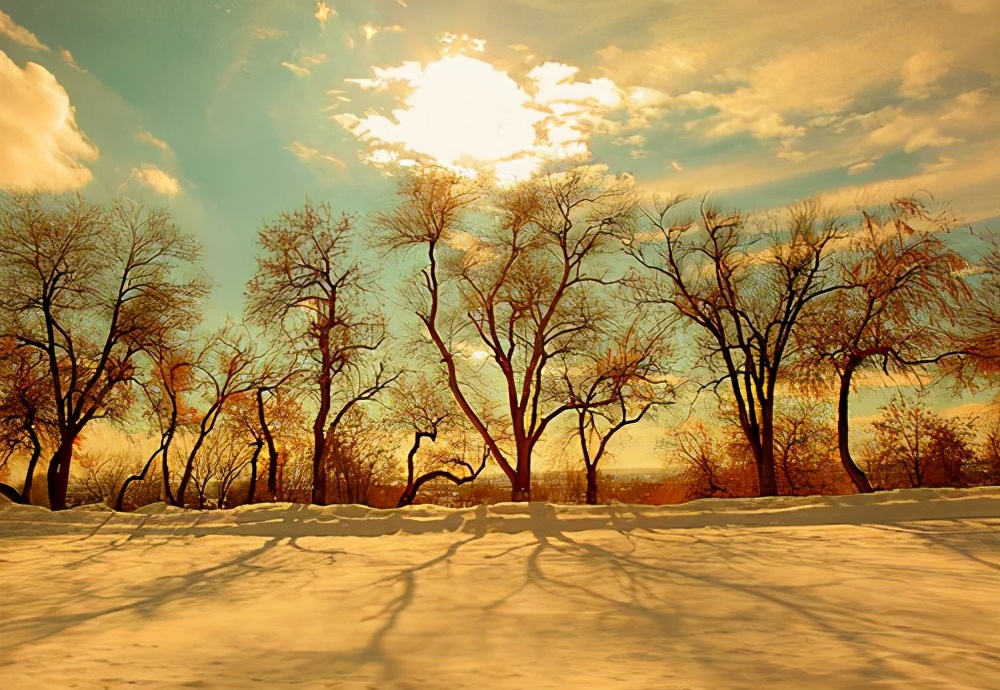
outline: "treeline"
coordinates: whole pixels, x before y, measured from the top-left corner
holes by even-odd
[[[0,196],[0,451],[6,473],[0,490],[11,501],[45,503],[55,509],[100,498],[123,510],[157,500],[195,508],[277,500],[405,505],[427,497],[450,503],[497,499],[482,473],[488,465],[500,469],[509,499],[584,500],[627,500],[663,502],[695,497],[860,492],[900,486],[965,485],[1000,482],[997,430],[942,418],[920,404],[898,398],[884,410],[858,459],[850,452],[849,404],[860,373],[946,378],[958,389],[995,387],[1000,351],[1000,245],[981,240],[986,256],[972,264],[948,245],[959,220],[912,197],[834,218],[810,202],[758,217],[681,199],[646,203],[630,179],[593,166],[550,171],[507,187],[433,168],[415,170],[401,181],[393,208],[363,220],[308,202],[259,228],[257,269],[247,285],[245,313],[206,335],[200,310],[210,288],[197,245],[165,212],[126,200],[98,206],[76,197]],[[661,485],[626,489],[598,469],[612,439],[626,428],[671,408],[670,419],[684,419],[693,401],[717,400],[715,422],[680,425],[669,433],[662,450],[688,469]],[[131,451],[81,453],[80,442],[99,418],[153,443],[141,460]],[[560,488],[533,483],[533,463],[543,443],[574,459]],[[389,301],[410,318],[387,318]]]

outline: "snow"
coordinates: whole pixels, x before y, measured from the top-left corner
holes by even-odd
[[[635,689],[1000,688],[1000,487],[963,490],[911,490],[847,497],[705,500],[671,507],[511,504],[455,510],[425,505],[383,512],[356,506],[260,505],[213,512],[183,511],[155,504],[130,515],[90,506],[54,514],[42,508],[0,503],[0,686],[7,688],[253,688],[434,689],[619,688]]]

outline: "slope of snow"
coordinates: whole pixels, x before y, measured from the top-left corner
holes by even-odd
[[[201,513],[153,505],[128,515],[92,506],[54,514],[42,508],[0,504],[0,686],[14,689],[51,688],[328,688],[392,690],[490,688],[754,689],[759,688],[1000,688],[1000,487],[966,490],[913,490],[862,496],[699,501],[675,507],[507,505],[454,510],[425,505],[383,512],[356,506],[261,505]]]

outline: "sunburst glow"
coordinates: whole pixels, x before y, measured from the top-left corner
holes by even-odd
[[[527,177],[546,160],[585,159],[590,155],[589,141],[596,133],[616,133],[628,125],[610,118],[615,111],[649,107],[649,94],[638,90],[626,91],[607,78],[576,81],[577,67],[549,61],[533,68],[518,81],[514,76],[481,59],[462,54],[448,54],[426,65],[411,61],[392,67],[373,67],[373,77],[346,80],[366,90],[396,93],[400,107],[387,114],[368,112],[362,117],[344,112],[334,117],[339,123],[369,145],[366,161],[378,165],[409,163],[422,158],[457,169],[490,168],[501,180]],[[465,42],[481,52],[482,42],[470,38]]]

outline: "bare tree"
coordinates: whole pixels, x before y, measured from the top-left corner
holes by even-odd
[[[606,455],[608,444],[614,436],[627,427],[638,423],[656,406],[671,403],[675,392],[667,377],[663,362],[667,359],[666,339],[662,327],[650,332],[643,329],[640,318],[635,318],[608,340],[598,339],[583,361],[568,361],[560,380],[575,405],[576,427],[574,432],[586,467],[586,503],[592,505],[598,503],[598,463]],[[604,353],[600,352],[601,345],[608,345]]]
[[[965,466],[966,482],[972,485],[1000,485],[1000,401],[995,401],[987,413],[978,452],[976,458]]]
[[[914,403],[897,396],[883,409],[880,418],[872,424],[875,437],[864,447],[863,456],[874,483],[882,488],[959,486],[963,483],[964,465],[975,462],[972,440],[971,422],[954,419],[945,419],[919,402]]]
[[[395,459],[398,438],[392,426],[370,416],[363,407],[353,407],[336,427],[331,427],[326,446],[326,476],[328,481],[327,494],[332,502],[367,505],[371,505],[376,490],[384,490],[387,486],[396,482],[397,470]]]
[[[259,470],[258,461],[261,453],[267,449],[266,488],[269,501],[276,501],[279,493],[279,443],[285,443],[287,435],[296,433],[304,427],[303,411],[294,398],[294,390],[289,384],[302,372],[294,371],[271,375],[273,360],[262,365],[265,376],[262,383],[247,393],[235,396],[224,421],[230,435],[242,438],[246,444],[253,449],[249,462],[250,476],[248,483],[246,503],[256,502]]]
[[[716,441],[703,423],[695,422],[672,431],[665,440],[663,446],[671,459],[679,459],[684,466],[681,479],[690,486],[690,498],[710,498],[727,495],[729,491],[720,476],[721,454]]]
[[[753,226],[739,213],[724,214],[703,202],[697,219],[684,218],[674,224],[668,219],[678,200],[645,212],[648,228],[626,239],[626,250],[639,264],[641,273],[632,281],[640,304],[673,308],[663,319],[677,317],[698,330],[697,344],[704,364],[721,375],[706,386],[716,389],[726,383],[731,389],[742,430],[753,453],[760,496],[777,495],[774,458],[774,408],[779,375],[794,345],[793,332],[807,304],[840,287],[829,279],[828,256],[831,242],[843,235],[840,220],[822,217],[812,203],[791,207],[782,222],[771,227]]]
[[[298,357],[296,368],[306,369],[318,404],[313,422],[313,504],[326,503],[325,447],[330,425],[334,428],[355,405],[372,399],[397,378],[381,363],[372,372],[368,370],[370,355],[381,347],[386,335],[384,320],[375,303],[371,278],[354,253],[352,219],[345,215],[335,219],[328,205],[315,206],[307,202],[302,209],[283,214],[277,221],[262,228],[257,239],[261,249],[256,273],[247,285],[248,316],[251,321],[271,331],[279,329]],[[336,400],[341,409],[333,411]]]
[[[171,447],[179,429],[184,429],[196,424],[196,411],[189,403],[196,383],[193,374],[197,353],[193,352],[190,344],[175,344],[161,341],[147,344],[143,353],[149,361],[146,377],[139,383],[149,406],[149,419],[155,423],[159,433],[159,442],[139,473],[130,475],[123,482],[113,507],[119,511],[123,510],[126,495],[131,485],[145,480],[155,462],[159,457],[163,497],[171,504],[175,503],[170,481],[169,462]]]
[[[402,419],[404,428],[413,433],[413,441],[406,458],[407,472],[406,485],[397,502],[397,507],[411,505],[422,487],[429,482],[442,479],[458,486],[472,482],[482,473],[489,455],[489,449],[468,425],[466,419],[445,386],[423,375],[414,375],[407,378],[394,392],[391,408],[392,413]],[[419,467],[417,457],[423,446],[424,450]],[[434,445],[428,450],[424,444],[425,440]]]
[[[130,471],[135,457],[127,450],[122,449],[109,451],[83,452],[78,454],[77,466],[78,472],[68,487],[67,505],[71,506],[106,503],[112,505],[126,476]]]
[[[195,307],[208,288],[200,277],[178,273],[198,259],[199,247],[173,224],[166,211],[150,210],[123,200],[105,208],[89,205],[78,198],[49,200],[36,196],[0,197],[0,330],[25,347],[35,348],[45,356],[48,394],[53,402],[58,442],[47,469],[49,501],[52,510],[64,509],[75,442],[86,425],[96,418],[119,419],[126,414],[133,398],[137,353],[168,330],[198,319]]]
[[[173,503],[184,508],[186,504],[186,490],[191,479],[198,454],[209,435],[213,432],[228,403],[239,396],[255,390],[268,375],[257,369],[258,359],[247,334],[237,332],[230,324],[208,339],[200,353],[195,357],[192,373],[204,403],[193,441],[187,454],[178,488]]]
[[[989,238],[992,250],[978,263],[979,275],[973,277],[975,281],[973,298],[967,301],[959,315],[961,329],[956,341],[964,356],[950,362],[952,371],[957,374],[960,380],[975,386],[977,381],[988,381],[995,386],[1000,380],[1000,237],[994,236]]]
[[[602,317],[593,289],[609,282],[608,271],[601,258],[617,248],[616,238],[632,221],[634,207],[630,179],[608,177],[593,167],[551,173],[504,189],[478,189],[461,175],[425,167],[404,180],[399,189],[401,200],[395,209],[376,218],[389,247],[399,250],[415,248],[427,258],[420,271],[422,290],[414,299],[414,308],[447,372],[448,389],[510,482],[512,501],[530,501],[532,453],[548,427],[558,417],[579,404],[548,395],[545,378],[553,364],[583,347]],[[502,401],[487,401],[485,407],[473,401],[474,383],[482,383],[485,375],[500,388]],[[499,405],[503,410],[504,428],[513,441],[502,445],[483,419]],[[480,373],[469,367],[470,361],[479,364]]]
[[[255,444],[247,445],[239,427],[234,424],[222,425],[206,439],[203,448],[192,463],[191,484],[195,489],[198,510],[213,507],[223,509],[231,506],[231,493],[237,479],[244,473],[247,466],[260,453],[261,445]]]
[[[19,347],[13,337],[0,337],[0,378],[5,384],[0,399],[0,466],[5,466],[26,451],[29,455],[21,491],[6,483],[0,483],[0,494],[17,503],[30,503],[34,474],[44,448],[43,444],[52,445],[54,427],[54,407],[46,389],[46,360],[43,353],[33,348]]]
[[[959,272],[967,262],[945,245],[941,235],[952,227],[955,221],[945,213],[933,215],[917,198],[902,198],[891,203],[888,218],[880,218],[863,210],[861,226],[849,237],[850,248],[841,259],[845,282],[851,288],[826,295],[808,310],[796,335],[806,354],[803,362],[822,378],[825,371],[835,372],[838,392],[837,439],[840,461],[858,492],[869,492],[873,489],[866,475],[854,462],[849,448],[849,400],[854,373],[860,369],[879,367],[886,373],[911,373],[920,365],[932,363],[959,351],[951,342],[959,302],[971,295]]]

